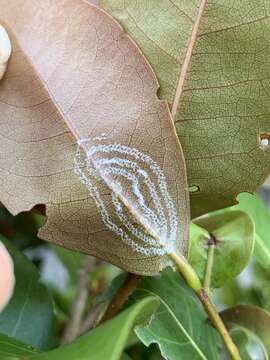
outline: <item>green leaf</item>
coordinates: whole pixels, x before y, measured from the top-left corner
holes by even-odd
[[[158,309],[151,319],[149,324],[140,326],[136,329],[136,333],[143,343],[148,346],[152,343],[157,343],[164,358],[172,360],[187,359],[199,360],[197,359],[212,360],[219,359],[218,352],[219,339],[214,329],[209,325],[205,314],[191,290],[187,286],[179,275],[168,269],[161,273],[160,277],[145,278],[140,284],[134,295],[137,299],[145,296],[154,295],[160,299],[160,304]]]
[[[62,359],[75,360],[107,360],[128,359],[127,355],[122,353],[129,336],[133,328],[137,325],[148,320],[157,307],[159,302],[156,297],[147,297],[124,311],[118,316],[85,335],[77,339],[73,342],[50,352],[37,354],[36,352],[23,344],[5,335],[0,334],[0,360],[20,360],[22,355],[25,359],[38,360],[58,360]]]
[[[214,261],[212,273],[211,283],[213,287],[220,287],[230,280],[236,277],[247,265],[253,252],[254,244],[254,236],[255,234],[254,225],[250,217],[245,213],[241,211],[234,211],[228,212],[227,211],[211,215],[210,217],[205,217],[196,220],[196,225],[191,225],[190,239],[189,260],[201,279],[203,279],[205,274],[208,254],[208,242],[211,233],[217,242],[214,251]]]
[[[14,293],[9,303],[0,315],[0,332],[23,342],[35,348],[45,350],[49,347],[49,343],[52,331],[53,319],[53,307],[52,300],[46,289],[39,281],[39,275],[35,266],[16,248],[7,240],[0,235],[0,241],[2,241],[9,252],[14,262],[16,283]]]
[[[238,305],[238,306],[228,309],[222,312],[221,315],[222,318],[227,325],[231,332],[236,329],[242,329],[249,337],[251,336],[260,345],[264,352],[265,360],[270,360],[270,336],[269,338],[270,330],[270,313],[263,309],[252,305]]]
[[[186,159],[189,184],[191,190],[191,208],[194,216],[233,204],[238,193],[245,191],[252,192],[263,182],[269,172],[270,162],[270,150],[269,144],[270,123],[269,119],[270,105],[268,93],[270,89],[269,73],[270,49],[268,45],[270,36],[269,16],[270,12],[270,3],[263,0],[257,0],[255,5],[253,0],[219,0],[212,2],[204,0],[158,0],[140,1],[100,0],[101,5],[122,24],[124,28],[141,49],[152,66],[160,83],[160,97],[168,101],[174,120],[177,132],[183,148]]]
[[[234,328],[230,333],[231,336],[238,349],[242,360],[252,360],[251,356],[248,352],[248,347],[247,349],[249,342],[249,338],[247,333],[241,329],[237,328]]]
[[[22,360],[22,357],[28,357],[36,353],[35,352],[35,351],[28,347],[26,345],[3,334],[0,334],[0,359],[5,360]]]
[[[125,353],[123,353],[121,357],[121,360],[131,360],[131,358]]]
[[[262,200],[258,196],[244,193],[237,197],[239,204],[231,208],[234,210],[241,210],[246,212],[252,219],[255,225],[256,237],[255,245],[254,254],[257,260],[260,264],[263,267],[268,271],[270,267],[270,236],[269,238],[270,230],[270,215]]]
[[[119,360],[129,336],[133,328],[137,325],[148,320],[158,306],[158,302],[157,298],[151,296],[146,298],[134,305],[128,308],[110,321],[107,322],[71,343],[49,352],[33,356],[31,356],[31,360],[59,360],[63,359],[74,360]]]

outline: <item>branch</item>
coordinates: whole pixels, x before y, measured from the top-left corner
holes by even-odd
[[[104,303],[100,303],[95,305],[94,305],[84,319],[81,324],[80,327],[79,335],[81,335],[95,327],[97,325],[100,318],[100,317],[104,311]]]
[[[67,343],[73,340],[79,335],[80,331],[80,326],[82,319],[86,303],[88,296],[88,290],[89,274],[92,269],[95,262],[94,258],[89,256],[85,256],[80,269],[79,269],[77,277],[77,284],[76,293],[74,301],[72,305],[70,317],[69,321],[64,331],[64,334],[62,339],[62,343]]]
[[[128,273],[126,278],[123,284],[114,296],[107,308],[107,309],[100,322],[101,323],[102,323],[114,317],[122,308],[125,303],[133,292],[135,288],[136,288],[142,277],[138,275],[134,274]]]

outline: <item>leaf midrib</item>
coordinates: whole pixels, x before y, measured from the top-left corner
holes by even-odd
[[[201,0],[195,20],[193,26],[190,38],[189,39],[186,52],[183,63],[181,67],[180,73],[179,77],[171,110],[172,117],[175,121],[175,119],[180,102],[183,91],[184,85],[191,60],[194,47],[196,42],[199,29],[200,25],[203,15],[207,0]]]

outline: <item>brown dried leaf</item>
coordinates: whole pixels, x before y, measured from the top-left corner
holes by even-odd
[[[150,156],[162,168],[166,178],[168,189],[178,213],[177,238],[176,250],[183,255],[188,235],[188,198],[184,160],[167,105],[156,97],[158,84],[153,72],[140,51],[114,20],[101,10],[81,0],[38,1],[34,0],[0,0],[0,19],[11,37],[14,51],[7,72],[0,85],[0,133],[1,137],[0,176],[0,199],[14,214],[30,208],[39,203],[47,204],[47,222],[39,234],[45,239],[104,259],[129,271],[144,274],[151,274],[160,270],[167,260],[157,255],[149,256],[136,252],[118,236],[109,230],[102,221],[95,202],[74,171],[74,161],[77,140],[88,139],[83,145],[85,152],[100,143],[107,145],[118,143]],[[111,195],[117,186],[119,178],[115,174],[104,175],[104,166],[97,166],[100,157],[94,156],[90,159],[99,172],[99,181],[93,180],[87,173],[87,180],[93,181],[110,213],[112,212]],[[124,192],[116,195],[125,205],[125,214],[129,210],[133,221],[145,232],[150,229],[144,223],[144,214],[134,200],[134,193],[126,181]],[[151,198],[144,187],[143,192],[148,205],[153,208]],[[149,170],[146,161],[137,160],[144,169]],[[113,219],[119,222],[115,213]],[[130,153],[125,158],[130,159]]]

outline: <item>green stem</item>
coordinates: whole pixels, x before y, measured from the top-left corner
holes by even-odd
[[[184,278],[189,286],[196,292],[198,292],[202,287],[201,281],[200,280],[197,274],[184,257],[182,257],[174,252],[173,252],[169,254],[171,258],[176,266],[178,271]]]
[[[228,331],[219,315],[219,314],[215,308],[214,304],[211,301],[207,293],[203,287],[198,293],[196,293],[203,305],[205,310],[207,313],[212,323],[220,334],[223,339],[226,348],[232,360],[241,360],[241,357],[238,350],[231,337]]]
[[[222,337],[225,345],[232,360],[241,360],[241,358],[237,348],[234,343],[230,335],[218,313],[210,299],[206,291],[202,286],[200,280],[198,276],[192,267],[187,262],[184,258],[173,252],[170,256],[177,268],[179,273],[183,276],[187,283],[195,292],[197,296],[203,305],[212,323],[215,327]]]
[[[213,244],[209,244],[208,251],[207,262],[205,274],[204,281],[204,288],[209,295],[210,292],[211,284],[211,280],[213,267],[214,259],[215,245]]]

